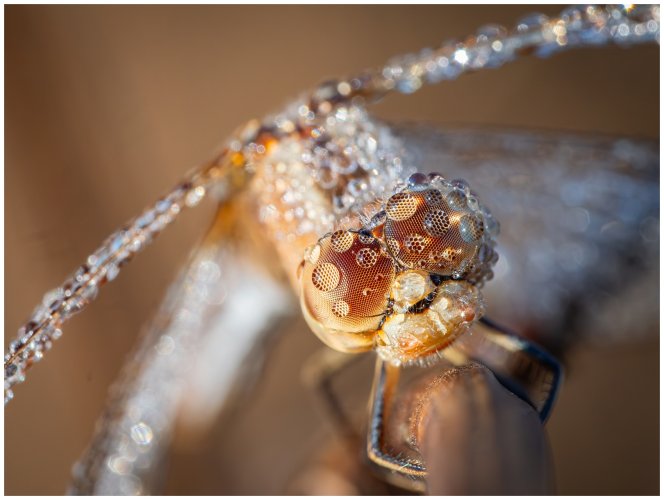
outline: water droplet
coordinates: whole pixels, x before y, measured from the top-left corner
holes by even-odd
[[[153,436],[152,428],[143,422],[140,422],[131,428],[130,434],[133,440],[138,444],[143,446],[148,445],[152,442]]]
[[[340,273],[338,269],[334,264],[328,263],[323,263],[314,268],[312,275],[312,282],[317,289],[324,292],[330,291],[336,288],[340,281]]]

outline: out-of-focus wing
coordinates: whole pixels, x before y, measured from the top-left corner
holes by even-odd
[[[488,314],[501,322],[516,327],[524,334],[535,337],[557,352],[578,337],[600,342],[656,332],[658,323],[659,191],[659,147],[655,141],[512,130],[470,129],[439,129],[418,125],[395,127],[419,171],[439,172],[449,178],[465,178],[502,224],[497,246],[501,257],[495,269],[495,277],[486,287]]]
[[[141,342],[111,390],[110,400],[99,422],[91,444],[74,468],[71,493],[91,495],[126,495],[149,494],[159,491],[164,476],[160,472],[177,421],[191,427],[205,427],[235,392],[239,381],[246,388],[257,363],[265,335],[278,319],[295,311],[290,292],[241,254],[224,229],[228,224],[228,217],[219,217],[203,242],[195,251],[179,279],[172,285],[160,310],[149,326]]]

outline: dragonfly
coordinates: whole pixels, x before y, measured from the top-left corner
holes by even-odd
[[[218,213],[202,244],[197,248],[114,389],[94,441],[74,471],[74,492],[146,492],[186,395],[187,379],[213,380],[218,405],[246,375],[248,362],[271,324],[298,309],[286,288],[301,289],[297,272],[307,249],[324,235],[366,226],[417,173],[444,171],[445,178],[465,178],[502,222],[501,253],[492,281],[516,292],[511,298],[486,289],[491,316],[505,324],[540,325],[532,335],[555,351],[562,352],[568,339],[560,335],[574,320],[592,315],[594,294],[588,292],[589,282],[603,290],[616,290],[626,271],[647,280],[658,251],[656,237],[658,155],[655,147],[647,142],[506,131],[442,130],[388,125],[372,118],[365,106],[392,93],[413,93],[424,84],[460,77],[465,72],[500,66],[529,50],[545,56],[574,47],[614,42],[628,44],[659,40],[659,12],[657,8],[574,8],[553,19],[534,17],[519,23],[515,30],[485,29],[466,44],[449,44],[435,50],[391,61],[378,71],[323,84],[278,114],[243,126],[219,154],[107,240],[62,286],[48,293],[5,356],[5,402],[11,401],[15,384],[24,381],[28,369],[48,351],[68,318],[85,308],[130,259],[173,222],[182,210],[196,206],[208,194],[219,200]],[[205,352],[223,353],[223,364],[205,361]],[[418,463],[405,474],[410,484],[417,485]],[[524,244],[520,236],[525,226],[533,241]],[[279,262],[279,266],[256,266],[260,261]],[[230,340],[228,332],[243,332]]]

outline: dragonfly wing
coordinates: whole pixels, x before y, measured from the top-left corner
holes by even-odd
[[[237,391],[239,384],[245,388],[257,370],[264,338],[276,321],[295,310],[290,291],[245,260],[213,226],[206,239],[195,251],[180,277],[171,287],[161,308],[149,326],[141,342],[111,390],[110,399],[90,445],[74,468],[70,493],[80,494],[129,495],[154,493],[161,485],[159,472],[177,421],[186,431],[204,428]]]

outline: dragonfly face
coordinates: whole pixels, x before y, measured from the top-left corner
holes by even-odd
[[[445,348],[482,314],[482,299],[478,288],[491,273],[491,268],[498,258],[493,248],[498,226],[489,211],[481,205],[464,181],[446,181],[439,175],[413,174],[405,188],[392,195],[366,225],[358,230],[339,230],[322,238],[306,251],[301,266],[301,302],[304,315],[313,331],[328,345],[341,351],[356,352],[375,348],[387,360],[400,364],[420,360]]]

